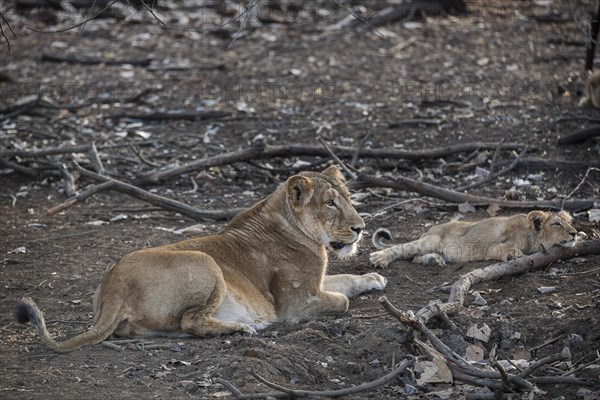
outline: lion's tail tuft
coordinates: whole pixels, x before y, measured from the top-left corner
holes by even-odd
[[[391,235],[390,231],[384,228],[380,228],[375,231],[375,232],[372,237],[372,243],[374,247],[378,249],[382,249],[390,246],[385,244],[383,244],[382,239],[388,240],[388,241],[392,239],[392,235]]]

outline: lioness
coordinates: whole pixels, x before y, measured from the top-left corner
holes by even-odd
[[[374,266],[383,267],[398,259],[411,259],[415,263],[431,264],[443,266],[448,262],[458,262],[492,260],[506,260],[520,257],[550,248],[554,245],[571,246],[575,244],[577,231],[570,225],[572,218],[567,212],[551,213],[540,211],[533,211],[528,214],[520,214],[508,217],[495,217],[476,222],[453,221],[430,228],[420,239],[371,253],[370,260]],[[388,230],[380,229],[372,237],[373,244],[377,249],[386,247],[381,242],[381,238],[392,239]]]
[[[32,321],[43,343],[56,352],[69,352],[84,345],[100,343],[113,333],[119,336],[200,336],[238,332],[254,333],[256,329],[275,321],[300,321],[347,312],[349,297],[367,291],[384,289],[388,280],[376,273],[361,275],[325,275],[328,262],[327,247],[343,259],[354,254],[364,226],[363,221],[351,204],[344,178],[336,166],[332,166],[320,173],[305,172],[291,177],[270,196],[235,217],[221,233],[130,253],[108,270],[94,295],[94,325],[86,332],[63,341],[55,341],[47,332],[42,312],[31,299],[23,299],[18,307],[17,316],[20,322]]]

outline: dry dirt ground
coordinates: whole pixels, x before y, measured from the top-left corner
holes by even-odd
[[[318,2],[326,11],[288,24],[263,25],[250,17],[241,35],[232,43],[236,31],[205,32],[163,28],[145,11],[131,21],[99,20],[68,32],[49,34],[33,32],[25,26],[51,30],[78,21],[82,14],[58,15],[58,25],[47,24],[45,13],[4,11],[18,35],[9,53],[1,42],[0,110],[14,104],[22,97],[42,91],[55,104],[79,103],[106,94],[120,100],[149,87],[154,90],[135,103],[112,102],[74,109],[40,108],[0,123],[1,150],[84,144],[124,144],[136,140],[148,162],[164,167],[249,146],[254,142],[317,144],[315,130],[332,144],[356,146],[367,132],[372,132],[365,146],[373,148],[424,149],[479,140],[526,144],[532,148],[530,157],[596,163],[600,152],[595,139],[569,147],[556,147],[557,137],[589,125],[585,118],[598,118],[598,111],[576,108],[583,88],[584,26],[594,1],[499,2],[470,3],[466,16],[429,16],[419,24],[398,22],[373,30],[325,29],[348,16],[335,2]],[[379,292],[352,299],[348,316],[296,324],[275,324],[255,336],[239,335],[193,340],[158,340],[134,342],[119,352],[97,344],[60,356],[42,347],[30,325],[18,325],[12,316],[16,301],[31,295],[45,312],[51,334],[61,338],[80,332],[90,325],[92,294],[107,268],[129,251],[220,230],[226,222],[204,223],[193,232],[174,232],[197,223],[112,192],[101,193],[52,217],[45,211],[66,199],[62,182],[54,178],[23,176],[3,167],[0,200],[0,397],[4,399],[159,398],[212,398],[229,396],[212,378],[226,378],[245,392],[266,391],[247,371],[251,368],[269,380],[295,388],[334,389],[356,385],[382,376],[409,354],[417,354],[405,329],[379,307]],[[498,359],[513,359],[515,350],[523,347],[539,359],[569,346],[573,361],[583,365],[596,359],[600,345],[600,255],[562,261],[541,271],[476,286],[488,306],[473,305],[470,293],[464,312],[453,318],[459,330],[443,337],[460,352],[474,340],[464,336],[472,324],[486,324],[493,330],[484,357],[495,347]],[[248,207],[274,190],[298,160],[312,164],[316,158],[299,157],[232,164],[195,172],[145,188],[200,208]],[[389,227],[397,242],[417,238],[430,225],[461,217],[472,220],[488,217],[485,208],[471,212],[408,193],[374,190],[365,192],[356,208],[365,216],[368,237],[379,226]],[[564,169],[525,165],[471,192],[501,199],[508,195],[522,199],[600,198],[600,172],[592,170],[580,186],[586,168]],[[495,151],[481,151],[432,160],[403,161],[360,159],[357,166],[363,171],[392,175],[399,174],[452,189],[479,179],[475,168],[491,169]],[[390,280],[384,293],[398,308],[416,311],[431,300],[448,298],[436,288],[485,263],[454,264],[442,269],[398,261],[379,271]],[[117,113],[207,109],[230,111],[231,117],[208,121],[142,121],[109,117]],[[144,163],[127,146],[99,151],[107,172],[124,180],[156,167]],[[537,398],[594,398],[600,391],[598,361],[576,373],[595,386],[543,385]],[[200,26],[213,24],[213,15],[189,2],[162,3],[186,10],[161,10],[170,25]],[[153,58],[151,66],[91,65],[42,62],[42,54],[89,56],[110,60]],[[373,270],[368,261],[370,242],[364,239],[358,257],[344,262],[332,259],[331,272],[367,273]],[[396,398],[405,395],[414,381],[409,374],[354,398]],[[414,398],[460,398],[471,389],[460,384],[427,386],[439,395],[413,394]],[[598,225],[590,222],[586,210],[575,211],[575,226],[592,238],[598,238]],[[87,152],[45,158],[54,163],[76,159],[89,167]],[[393,128],[398,121],[423,117],[443,120],[437,125],[402,124]],[[519,152],[500,151],[494,162],[510,163]],[[537,288],[555,286],[555,292],[541,294]],[[500,209],[497,215],[509,215],[517,211]],[[79,188],[92,183],[81,178]],[[554,343],[533,350],[555,337]],[[199,185],[195,192],[190,177]]]

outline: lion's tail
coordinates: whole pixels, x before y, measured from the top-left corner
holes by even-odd
[[[15,315],[18,322],[23,323],[30,321],[34,324],[38,335],[43,343],[52,350],[59,353],[66,353],[77,349],[85,345],[100,343],[113,333],[120,321],[118,317],[119,313],[118,310],[101,310],[97,323],[87,331],[81,334],[60,342],[53,339],[50,335],[46,327],[43,313],[31,298],[23,298],[17,306]]]
[[[388,241],[392,239],[392,235],[391,235],[390,231],[384,228],[378,228],[372,236],[372,243],[375,248],[379,249],[383,249],[387,247],[389,247],[389,245],[382,243],[382,239],[388,240]]]

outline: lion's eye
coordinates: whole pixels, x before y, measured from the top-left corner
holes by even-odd
[[[334,200],[332,199],[330,200],[328,200],[326,204],[328,205],[326,206],[333,207],[337,207],[337,206]]]
[[[552,226],[561,227],[562,227],[562,224],[558,222],[556,222],[552,224],[554,225]]]

